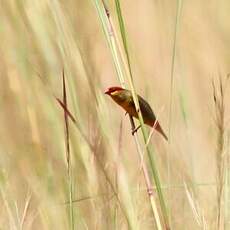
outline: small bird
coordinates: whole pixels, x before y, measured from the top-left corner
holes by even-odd
[[[129,115],[138,119],[138,114],[135,108],[135,106],[131,91],[117,86],[116,86],[108,88],[105,92],[105,94],[109,95],[112,99],[126,111]],[[162,134],[165,139],[168,140],[167,136],[166,135],[161,127],[159,123],[156,119],[156,117],[152,109],[146,100],[144,100],[141,96],[137,95],[141,112],[143,117],[144,123],[150,126],[155,128],[160,134]],[[136,132],[140,126],[135,129]]]

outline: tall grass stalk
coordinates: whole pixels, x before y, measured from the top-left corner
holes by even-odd
[[[111,188],[113,193],[112,196],[112,198],[114,194],[118,201],[118,202],[127,222],[129,229],[135,229],[135,226],[132,221],[129,217],[128,213],[120,199],[119,195],[116,190],[116,189],[108,175],[101,161],[97,155],[96,153],[94,156],[97,161],[97,163],[105,178]],[[75,126],[76,128],[80,133],[82,137],[92,152],[93,153],[95,152],[95,148],[94,147],[90,141],[88,137],[84,132],[72,113],[69,110],[66,106],[60,99],[56,98],[57,101],[62,108],[71,120]],[[87,197],[82,199],[80,200],[86,200],[90,198],[91,197]],[[72,203],[76,201],[74,200],[72,200]]]
[[[66,92],[66,84],[64,70],[63,71],[62,75],[63,91],[63,103],[64,105],[67,109],[62,111],[64,111],[65,133],[66,151],[66,158],[68,175],[69,195],[69,211],[70,225],[70,229],[73,230],[74,230],[74,218],[73,199],[73,189],[72,166],[71,162],[70,143],[69,124],[69,117],[67,112],[68,107],[67,97]]]
[[[125,83],[123,74],[124,74],[122,69],[124,68],[125,60],[123,54],[122,56],[121,46],[118,39],[117,40],[116,32],[114,29],[113,23],[108,9],[104,1],[102,1],[102,5],[97,1],[95,1],[95,4],[97,11],[102,23],[104,32],[107,38],[108,43],[112,54],[114,63],[118,74],[119,80],[121,85],[125,88]],[[155,218],[156,224],[158,229],[162,229],[161,227],[159,215],[157,211],[155,202],[152,191],[152,188],[148,174],[146,165],[144,164],[142,169],[144,174],[145,179],[151,203],[151,205]],[[135,134],[134,138],[139,155],[140,159],[143,159],[143,153],[142,153],[138,138]],[[133,131],[135,129],[135,125],[132,117],[130,117],[131,126]],[[127,67],[126,70],[127,72]]]
[[[116,41],[114,34],[114,29],[112,25],[110,15],[108,9],[105,4],[103,0],[102,3],[102,5],[100,0],[93,0],[93,2],[95,6],[99,17],[102,24],[102,28],[108,42],[109,48],[110,48],[114,63],[116,72],[119,79],[120,84],[125,88],[125,80],[123,70],[121,65],[120,64],[119,56],[118,51],[116,45],[117,44]]]
[[[229,167],[228,165],[229,161],[228,156],[228,146],[226,146],[226,134],[225,113],[226,109],[225,100],[226,88],[228,84],[229,78],[229,74],[224,83],[220,74],[219,76],[219,83],[212,82],[213,90],[213,97],[215,108],[215,121],[217,129],[217,146],[216,153],[217,175],[217,229],[223,229],[226,223],[225,217],[225,213],[224,213],[226,209],[224,205],[228,205],[228,201],[224,202],[224,198],[225,190],[229,189],[224,185],[228,185],[225,180],[227,179],[226,174]]]
[[[101,5],[99,1],[95,0],[95,5],[100,19],[103,26],[103,30],[106,36],[112,55],[114,63],[118,76],[121,85],[125,88],[125,80],[123,68],[124,66],[124,59],[123,57],[123,62],[121,65],[121,46],[117,38],[117,36],[115,36],[115,32],[112,20],[110,16],[110,13],[104,1],[100,2],[102,3]],[[153,212],[157,213],[154,214],[156,222],[158,229],[162,229],[159,223],[159,216],[157,212],[156,212],[156,206],[155,202],[153,198],[151,198],[151,204]],[[142,160],[143,156],[139,142],[138,138],[135,134],[134,137],[137,148],[140,158]],[[151,191],[151,186],[149,183],[150,179],[149,181],[146,165],[143,168],[144,175],[149,186],[147,191]],[[133,131],[135,129],[135,125],[132,117],[130,117],[131,126]]]
[[[116,60],[114,58],[115,66],[123,66],[118,68],[127,70],[125,75],[128,80],[134,100],[136,109],[137,110],[145,143],[147,142],[148,138],[147,134],[145,129],[141,112],[139,108],[139,104],[135,90],[133,82],[133,77],[127,43],[124,23],[122,15],[119,1],[115,1],[121,35],[125,52],[125,58],[124,57],[120,47],[119,40],[115,38],[114,32],[115,30],[111,21],[109,11],[104,2],[103,2],[103,10],[99,7],[100,5],[98,1],[95,1],[100,19],[101,19],[104,31],[108,35],[105,37],[109,38],[108,34],[109,35],[114,38],[107,40],[110,45],[112,53],[116,53],[112,55],[116,57]],[[165,225],[168,227],[168,223],[167,212],[166,207],[161,189],[159,177],[156,168],[155,163],[151,154],[152,154],[148,146],[146,144],[146,150],[148,154],[156,185],[157,185],[157,189],[161,206],[162,207]],[[144,175],[149,196],[151,205],[154,215],[157,227],[161,230],[160,218],[156,206],[151,184],[147,170],[147,168],[144,163],[142,168]],[[143,154],[140,147],[139,141],[136,135],[134,135],[135,141],[141,162],[143,158]],[[132,117],[130,117],[131,126],[133,131],[135,127]],[[118,50],[120,55],[120,60],[117,56]],[[115,40],[117,43],[110,42]],[[124,71],[116,71],[122,73]],[[120,81],[121,85],[124,83]],[[128,68],[126,67],[127,62]],[[104,15],[104,17],[100,16]],[[116,62],[119,61],[119,63]],[[124,79],[124,77],[121,78]]]
[[[230,225],[229,219],[230,221],[229,212],[229,198],[230,188],[229,190],[230,184],[230,174],[229,176],[230,170],[230,161],[229,150],[228,148],[226,155],[227,153],[226,160],[226,169],[225,178],[225,182],[224,187],[225,185],[224,203],[224,211],[225,217],[224,215],[225,220],[224,225],[224,229],[228,229]],[[227,146],[229,146],[229,135],[228,137]]]
[[[118,57],[122,60],[116,59],[114,60],[115,64],[118,60],[119,62],[114,66],[122,66],[125,70],[126,75],[130,75],[129,74],[131,70],[130,61],[128,61],[129,65],[128,64],[128,69],[127,67],[124,55],[122,55],[122,49],[118,37],[117,39],[116,31],[114,28],[113,22],[110,16],[109,10],[108,9],[104,1],[102,1],[103,5],[104,12],[106,13],[108,25],[107,26],[108,30],[110,31],[109,34],[111,38],[111,41],[110,48],[112,45],[112,54],[115,50],[115,54],[119,54],[120,56]],[[144,175],[146,186],[150,200],[151,205],[157,229],[162,229],[161,223],[160,222],[160,218],[155,201],[155,199],[153,193],[151,181],[149,177],[147,168],[146,163],[142,164],[142,161],[144,153],[142,152],[138,138],[136,134],[134,134],[134,138],[138,154],[139,154],[140,161],[142,166],[142,170]],[[130,115],[130,118],[131,128],[133,132],[135,129],[135,125],[132,117]],[[120,80],[121,85],[124,87],[123,81]],[[127,45],[126,47],[126,52],[128,55]],[[105,27],[103,31],[107,31]],[[120,79],[124,79],[123,75]],[[116,43],[111,42],[115,40]],[[116,55],[112,55],[116,57],[118,56]]]
[[[147,143],[148,141],[148,136],[146,130],[144,126],[143,118],[141,112],[138,99],[133,80],[133,76],[131,67],[129,51],[128,50],[128,46],[124,21],[122,14],[122,12],[119,0],[115,0],[117,16],[118,16],[119,26],[123,43],[124,48],[127,60],[127,61],[129,72],[127,75],[128,80],[131,90],[134,101],[135,107],[138,114],[139,121],[141,126],[142,133],[145,145],[145,149],[147,153],[149,160],[154,180],[156,186],[161,208],[162,213],[164,220],[164,224],[166,229],[170,229],[170,228],[166,204],[161,187],[161,184],[158,172],[155,161],[153,156],[154,152]]]
[[[148,170],[146,165],[143,161],[143,157],[144,153],[142,151],[138,137],[135,132],[134,135],[134,139],[139,157],[140,158],[140,162],[145,181],[148,194],[150,201],[151,206],[155,219],[156,225],[158,229],[162,229],[160,221],[160,217],[156,205],[151,182],[150,178],[148,174]],[[125,70],[125,72],[128,76],[129,69],[127,67],[124,55],[122,55],[122,49],[118,38],[116,32],[116,30],[114,30],[114,25],[112,19],[111,19],[109,11],[104,1],[103,2],[103,7],[107,17],[108,21],[108,27],[110,31],[110,35],[111,39],[112,44],[110,45],[113,47],[112,51],[115,51],[116,55],[118,52],[120,55],[121,60],[120,62],[122,63],[118,63],[119,66],[124,65],[122,66]],[[132,133],[135,129],[135,124],[132,117],[130,116],[129,115]],[[120,80],[120,84],[124,87],[124,83]],[[123,75],[120,79],[124,79]],[[119,59],[114,60],[119,62]],[[125,52],[128,52],[127,48]],[[113,41],[115,41],[115,43],[112,42]]]
[[[25,222],[29,208],[30,203],[31,201],[31,197],[32,197],[30,193],[28,193],[26,199],[25,204],[22,215],[20,223],[20,228],[21,230],[24,229]]]
[[[175,66],[176,50],[178,31],[178,25],[181,12],[182,2],[184,0],[177,0],[176,15],[174,30],[173,38],[172,53],[171,65],[170,78],[170,95],[169,102],[170,100],[169,113],[169,122],[168,137],[168,141],[169,147],[167,153],[167,169],[168,185],[172,184],[171,183],[171,172],[170,153],[171,140],[172,124],[173,105],[174,87],[174,80]],[[168,209],[169,213],[169,220],[171,223],[171,207],[170,205]],[[168,194],[169,199],[171,199],[171,193],[169,189]]]
[[[204,230],[208,229],[207,226],[207,224],[202,211],[199,205],[199,203],[194,196],[192,191],[189,190],[189,188],[185,182],[184,181],[184,186],[186,195],[190,206],[195,220],[196,220],[198,227],[203,229]]]

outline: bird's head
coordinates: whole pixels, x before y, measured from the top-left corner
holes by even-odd
[[[112,97],[113,96],[115,96],[119,94],[123,91],[125,90],[121,87],[115,86],[113,87],[111,87],[106,90],[105,93],[106,94]]]
[[[115,86],[113,87],[108,88],[105,92],[105,94],[109,95],[114,101],[123,107],[125,100],[126,102],[128,98],[129,100],[129,91],[121,87]]]

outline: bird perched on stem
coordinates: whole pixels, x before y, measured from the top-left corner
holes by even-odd
[[[126,111],[129,115],[138,119],[138,114],[135,108],[135,106],[131,91],[120,87],[114,86],[116,87],[111,87],[106,90],[105,94],[109,95],[112,99]],[[146,100],[144,100],[141,96],[137,95],[141,112],[142,114],[144,123],[150,126],[155,128],[167,141],[168,139],[166,135],[161,127],[159,123],[156,119],[156,117],[152,109]],[[141,126],[139,126],[133,131],[137,131],[137,129]]]

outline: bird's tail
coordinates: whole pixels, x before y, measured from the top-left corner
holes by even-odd
[[[166,139],[167,142],[168,140],[168,138],[161,127],[158,121],[156,121],[154,125],[155,129]]]

